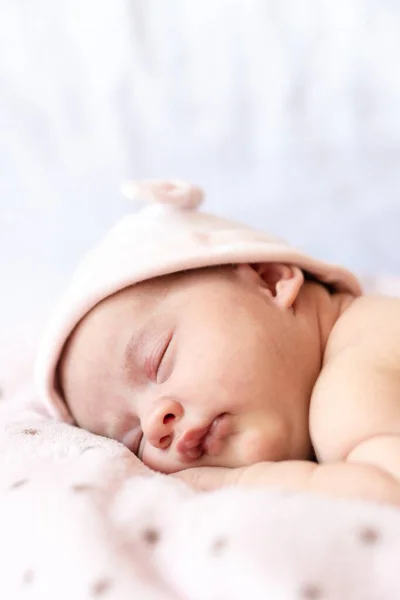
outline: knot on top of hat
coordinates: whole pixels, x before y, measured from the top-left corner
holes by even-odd
[[[203,190],[198,186],[190,184],[182,180],[173,179],[175,180],[145,180],[129,182],[125,183],[122,187],[122,193],[130,199],[135,199],[171,205],[187,209],[196,209],[202,202],[204,195]]]

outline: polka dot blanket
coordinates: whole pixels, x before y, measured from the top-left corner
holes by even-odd
[[[0,402],[0,554],[2,558],[0,598],[6,600],[244,600],[400,600],[400,513],[398,509],[366,502],[342,501],[318,496],[271,491],[226,489],[210,492],[195,492],[178,480],[146,470],[122,445],[68,425],[51,420],[37,402],[31,383],[31,354],[33,337],[26,326],[21,325],[20,334],[14,329],[9,338],[2,330],[0,342],[0,385],[3,393]]]

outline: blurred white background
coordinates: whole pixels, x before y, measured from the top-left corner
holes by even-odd
[[[111,0],[0,0],[0,263],[2,320],[9,322],[47,308],[59,294],[82,253],[126,211],[137,209],[119,195],[119,183],[127,178],[175,176],[191,180],[207,188],[207,209],[240,219],[284,237],[319,257],[344,264],[362,274],[400,274],[399,228],[400,222],[400,1],[393,0]]]

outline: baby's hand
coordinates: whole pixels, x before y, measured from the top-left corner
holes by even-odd
[[[303,482],[315,467],[314,463],[303,461],[265,462],[267,461],[237,468],[213,467],[202,467],[186,469],[173,474],[173,476],[182,479],[189,484],[198,489],[203,490],[210,490],[229,486],[254,488],[255,487],[273,487],[283,489],[291,489],[299,485],[299,478]]]
[[[368,465],[339,462],[319,465],[311,462],[303,461],[284,461],[282,462],[265,462],[235,469],[212,467],[194,468],[175,473],[174,476],[182,479],[192,486],[202,490],[210,490],[230,486],[235,486],[253,488],[263,488],[315,493],[344,498],[360,499],[391,504],[400,506],[400,484],[395,478],[386,472],[376,467]]]

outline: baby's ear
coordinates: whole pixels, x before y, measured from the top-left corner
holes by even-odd
[[[301,270],[296,266],[277,263],[264,263],[257,265],[252,265],[254,269],[262,280],[268,291],[268,295],[272,298],[276,305],[282,309],[286,309],[292,306],[296,299],[304,282],[304,276]]]

